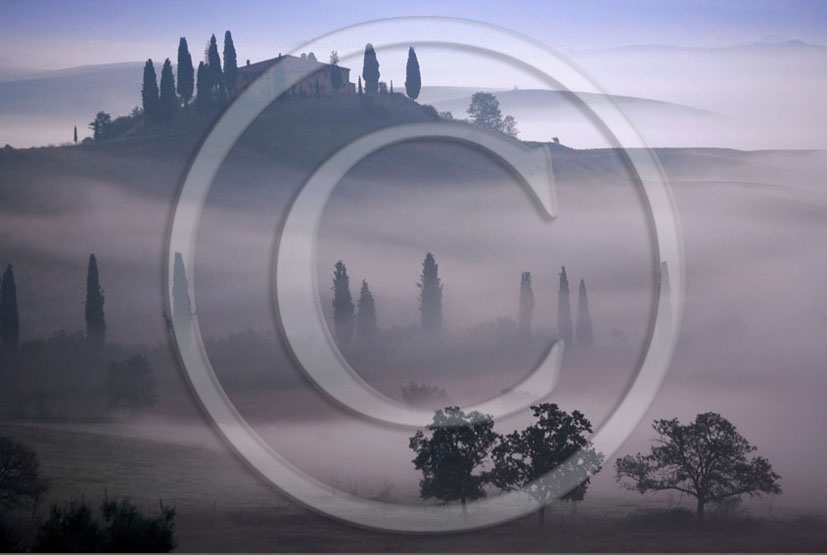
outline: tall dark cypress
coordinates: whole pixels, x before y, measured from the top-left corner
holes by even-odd
[[[13,352],[17,350],[19,345],[20,329],[16,286],[12,263],[9,263],[3,275],[0,285],[0,342],[4,350]]]
[[[420,290],[420,307],[421,329],[426,332],[437,334],[442,330],[442,300],[443,286],[438,274],[438,266],[432,253],[428,252],[422,264],[422,273],[420,276],[420,281],[417,285]]]
[[[206,64],[209,76],[209,82],[211,90],[211,96],[212,104],[220,106],[223,102],[225,98],[224,89],[224,78],[217,46],[217,41],[213,33],[208,45],[206,55]]]
[[[518,318],[517,331],[518,337],[527,338],[531,335],[531,325],[535,303],[530,272],[523,272],[521,276]]]
[[[163,122],[170,122],[174,117],[178,107],[178,100],[175,89],[174,77],[170,60],[167,58],[164,63],[162,70],[160,84],[159,109],[159,120]]]
[[[576,332],[578,344],[585,348],[591,347],[594,338],[593,333],[592,321],[589,308],[585,282],[582,278],[579,286],[578,309],[578,316]]]
[[[74,142],[76,145],[78,141],[77,126],[74,126],[74,130],[73,137]]]
[[[159,91],[156,73],[152,60],[148,59],[145,64],[143,72],[142,99],[142,104],[145,120],[146,122],[153,123],[157,122],[159,118]]]
[[[406,78],[405,85],[406,93],[410,99],[415,100],[419,96],[421,88],[421,78],[420,69],[417,57],[413,47],[409,47],[406,69]]]
[[[568,345],[572,345],[573,339],[573,330],[571,313],[569,284],[565,267],[562,267],[559,284],[558,299],[558,336]]]
[[[193,96],[194,88],[194,70],[191,55],[189,51],[187,42],[185,37],[181,37],[179,41],[177,61],[177,92],[183,101],[184,107],[187,108]]]
[[[224,37],[223,59],[224,63],[224,83],[229,94],[232,94],[237,81],[237,57],[231,33],[228,29]]]
[[[367,281],[363,279],[361,287],[359,299],[357,305],[358,311],[356,317],[356,338],[359,344],[366,346],[370,345],[376,338],[378,328],[374,297],[370,289]]]
[[[364,56],[362,77],[364,81],[365,92],[369,95],[377,94],[379,87],[379,77],[380,79],[379,65],[373,45],[368,43],[365,48]]]
[[[189,294],[188,284],[182,254],[176,251],[174,260],[172,292],[173,301],[172,308],[172,316],[176,329],[181,331],[180,336],[176,336],[179,345],[189,345],[189,341],[192,324],[192,313],[191,300]]]
[[[354,331],[354,306],[349,287],[349,278],[345,264],[341,261],[335,263],[333,285],[332,289],[334,293],[333,302],[334,315],[333,313],[335,337],[338,345],[342,348],[349,346],[352,340]]]
[[[103,291],[100,285],[99,273],[96,258],[94,254],[90,254],[87,272],[87,285],[85,305],[85,314],[87,341],[92,345],[99,348],[105,344],[105,333],[106,327],[104,313],[104,296]]]
[[[203,115],[209,113],[211,106],[211,89],[209,75],[207,68],[204,62],[200,62],[197,71],[197,86],[196,84],[197,93],[195,103],[197,112]]]

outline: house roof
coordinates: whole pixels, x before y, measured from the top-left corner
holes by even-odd
[[[238,67],[238,71],[243,72],[262,73],[278,62],[287,72],[313,72],[331,66],[331,64],[313,61],[290,55],[282,55],[282,56]],[[338,66],[344,69],[349,70],[349,68]]]

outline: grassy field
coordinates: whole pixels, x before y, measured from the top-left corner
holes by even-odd
[[[752,518],[746,515],[726,520],[712,519],[700,527],[689,511],[645,508],[597,499],[581,504],[576,513],[567,508],[553,508],[551,520],[540,530],[533,516],[486,530],[459,534],[427,536],[392,534],[366,530],[339,523],[296,506],[256,478],[219,441],[193,437],[185,442],[159,441],[123,436],[117,425],[101,426],[10,424],[0,424],[0,434],[25,442],[38,452],[43,472],[52,486],[36,512],[42,517],[50,503],[83,498],[95,504],[104,495],[129,497],[147,511],[155,511],[160,501],[177,509],[176,525],[180,551],[460,551],[464,552],[525,551],[821,551],[827,549],[827,519],[815,516],[778,515],[772,518]],[[16,519],[23,530],[33,530],[32,515],[20,513]]]

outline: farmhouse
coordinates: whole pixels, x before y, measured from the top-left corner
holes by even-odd
[[[236,94],[276,64],[280,70],[275,74],[274,79],[283,82],[297,82],[288,91],[286,95],[300,97],[323,96],[327,97],[336,96],[343,96],[355,94],[355,85],[349,81],[349,68],[319,62],[303,54],[299,57],[280,54],[278,57],[250,64],[249,59],[246,66],[239,67],[236,88],[232,93]]]

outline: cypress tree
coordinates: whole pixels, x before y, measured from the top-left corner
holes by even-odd
[[[573,333],[571,313],[569,285],[565,267],[561,269],[558,296],[558,335],[567,345],[572,345],[573,339]]]
[[[237,81],[237,58],[231,33],[228,29],[224,37],[223,62],[224,60],[224,83],[229,94],[232,94]]]
[[[178,100],[176,95],[174,79],[171,63],[168,57],[164,63],[162,70],[160,84],[159,109],[159,120],[163,122],[169,122],[174,118],[176,110],[178,106]]]
[[[100,286],[99,275],[96,258],[94,254],[90,254],[87,273],[87,285],[85,305],[85,316],[87,337],[87,341],[92,345],[99,348],[105,344],[105,337],[104,298],[103,291]]]
[[[589,309],[585,282],[582,278],[579,286],[578,309],[578,318],[576,332],[578,344],[585,348],[591,347],[593,340],[593,333],[592,322]]]
[[[206,53],[206,64],[209,77],[209,83],[211,91],[211,106],[222,105],[224,100],[224,78],[222,70],[221,63],[217,48],[217,43],[214,33],[209,42]]]
[[[367,281],[363,280],[361,285],[360,294],[357,306],[358,310],[356,318],[356,333],[357,341],[363,345],[368,345],[372,343],[376,336],[378,329],[374,298],[371,292]]]
[[[361,98],[363,95],[363,89],[361,77],[359,77],[358,80],[358,96]]]
[[[334,325],[335,337],[338,345],[342,348],[347,347],[352,341],[354,329],[354,306],[349,287],[349,278],[345,264],[341,260],[335,264],[334,271],[333,288],[334,294],[333,300],[334,318]]]
[[[197,94],[195,103],[197,112],[202,115],[207,114],[210,110],[211,102],[210,97],[211,93],[211,89],[209,81],[209,73],[204,62],[200,62],[197,71],[197,83],[196,88]]]
[[[419,96],[421,88],[421,80],[420,69],[417,57],[413,47],[409,47],[406,69],[406,79],[405,83],[406,93],[410,99],[415,100]]]
[[[530,272],[523,272],[521,276],[519,303],[517,334],[523,338],[529,338],[531,331],[531,324],[535,302],[532,285]]]
[[[158,113],[159,109],[159,91],[156,74],[152,60],[148,59],[145,64],[143,74],[142,97],[142,104],[146,123],[153,123],[157,122],[159,117]]]
[[[174,260],[172,292],[173,301],[172,308],[172,317],[176,327],[183,332],[181,337],[175,337],[180,345],[188,345],[192,323],[192,313],[191,302],[188,289],[188,284],[182,255],[176,251]]]
[[[377,93],[379,89],[379,77],[380,79],[379,65],[373,45],[369,43],[365,47],[362,77],[364,80],[365,91],[369,96]]]
[[[183,100],[184,107],[187,108],[193,96],[194,88],[194,72],[192,60],[185,37],[181,37],[179,41],[177,63],[177,90],[178,94]]]
[[[18,350],[20,331],[16,284],[13,269],[13,265],[9,263],[3,275],[0,285],[0,342],[4,350],[12,352]]]
[[[420,290],[420,304],[421,330],[431,333],[437,334],[441,331],[442,325],[442,300],[443,286],[438,275],[438,266],[432,253],[428,252],[422,264],[422,273],[420,276],[420,281],[417,285]]]
[[[74,126],[74,132],[73,134],[74,144],[77,144],[78,141],[77,126]]]

